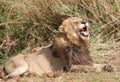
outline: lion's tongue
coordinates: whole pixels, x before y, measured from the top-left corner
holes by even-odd
[[[83,36],[88,37],[89,35],[89,33],[84,31],[83,31],[81,32],[80,32]]]

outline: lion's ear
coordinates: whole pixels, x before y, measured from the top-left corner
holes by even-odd
[[[65,31],[64,26],[59,26],[59,30],[58,28],[59,32],[64,33],[65,33]]]

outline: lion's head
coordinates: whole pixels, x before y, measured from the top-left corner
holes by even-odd
[[[80,18],[76,17],[71,17],[69,18],[65,20],[64,20],[59,28],[59,32],[61,33],[65,33],[67,37],[69,40],[70,41],[74,44],[77,45],[79,45],[81,41],[88,42],[90,35],[88,31],[88,27],[89,27],[88,23],[84,21]]]

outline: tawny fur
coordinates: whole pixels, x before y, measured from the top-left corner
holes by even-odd
[[[53,53],[57,56],[60,56],[63,61],[65,66],[67,70],[71,70],[70,69],[73,63],[74,66],[75,65],[93,65],[93,61],[90,55],[90,53],[88,47],[89,40],[88,37],[85,37],[85,39],[81,38],[80,34],[79,34],[80,32],[79,31],[84,28],[81,27],[82,21],[82,20],[83,19],[79,18],[73,17],[75,18],[69,18],[65,20],[64,21],[59,28],[59,33],[56,37],[54,41],[54,43],[52,47],[52,50],[57,53]],[[84,31],[86,32],[89,30]],[[88,30],[88,27],[87,28]]]
[[[21,54],[14,57],[9,60],[4,67],[5,76],[7,77],[18,76],[16,75],[21,75],[27,72],[30,73],[34,73],[40,75],[44,74],[45,73],[58,71],[62,71],[64,66],[63,63],[60,58],[57,58],[53,56],[51,50],[50,51],[49,46],[45,46],[47,47],[42,48],[39,50],[35,52],[27,54],[28,55],[23,55]]]
[[[5,77],[3,76],[7,77],[5,78],[9,77],[21,75],[27,72],[28,73],[34,73],[40,75],[44,74],[45,73],[53,72],[58,71],[63,71],[63,68],[65,68],[68,70],[72,69],[72,67],[75,68],[75,69],[81,67],[78,65],[85,65],[89,66],[93,69],[98,70],[96,71],[101,71],[103,67],[103,65],[94,64],[94,63],[90,55],[89,48],[88,50],[89,35],[88,37],[84,37],[78,33],[80,33],[80,30],[82,35],[88,35],[86,31],[89,31],[87,30],[86,30],[82,32],[81,30],[84,27],[87,27],[88,30],[87,24],[86,22],[86,26],[84,25],[84,23],[81,18],[73,17],[71,17],[67,19],[63,21],[63,22],[59,28],[59,33],[56,37],[53,43],[53,44],[50,45],[45,47],[37,48],[37,50],[34,50],[33,48],[33,52],[25,55],[20,54],[16,56],[11,58],[5,65],[1,73],[1,77]]]

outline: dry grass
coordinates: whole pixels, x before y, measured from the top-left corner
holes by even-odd
[[[57,33],[57,29],[61,23],[64,19],[70,16],[74,16],[81,17],[90,23],[91,28],[90,30],[92,39],[91,40],[91,45],[93,45],[97,44],[101,42],[108,42],[109,40],[114,42],[120,40],[120,13],[120,1],[118,0],[94,0],[90,1],[86,0],[50,0],[52,1],[46,0],[0,0],[0,60],[2,65],[4,62],[3,60],[8,58],[28,47],[32,47],[46,45],[52,42],[53,38]]]

